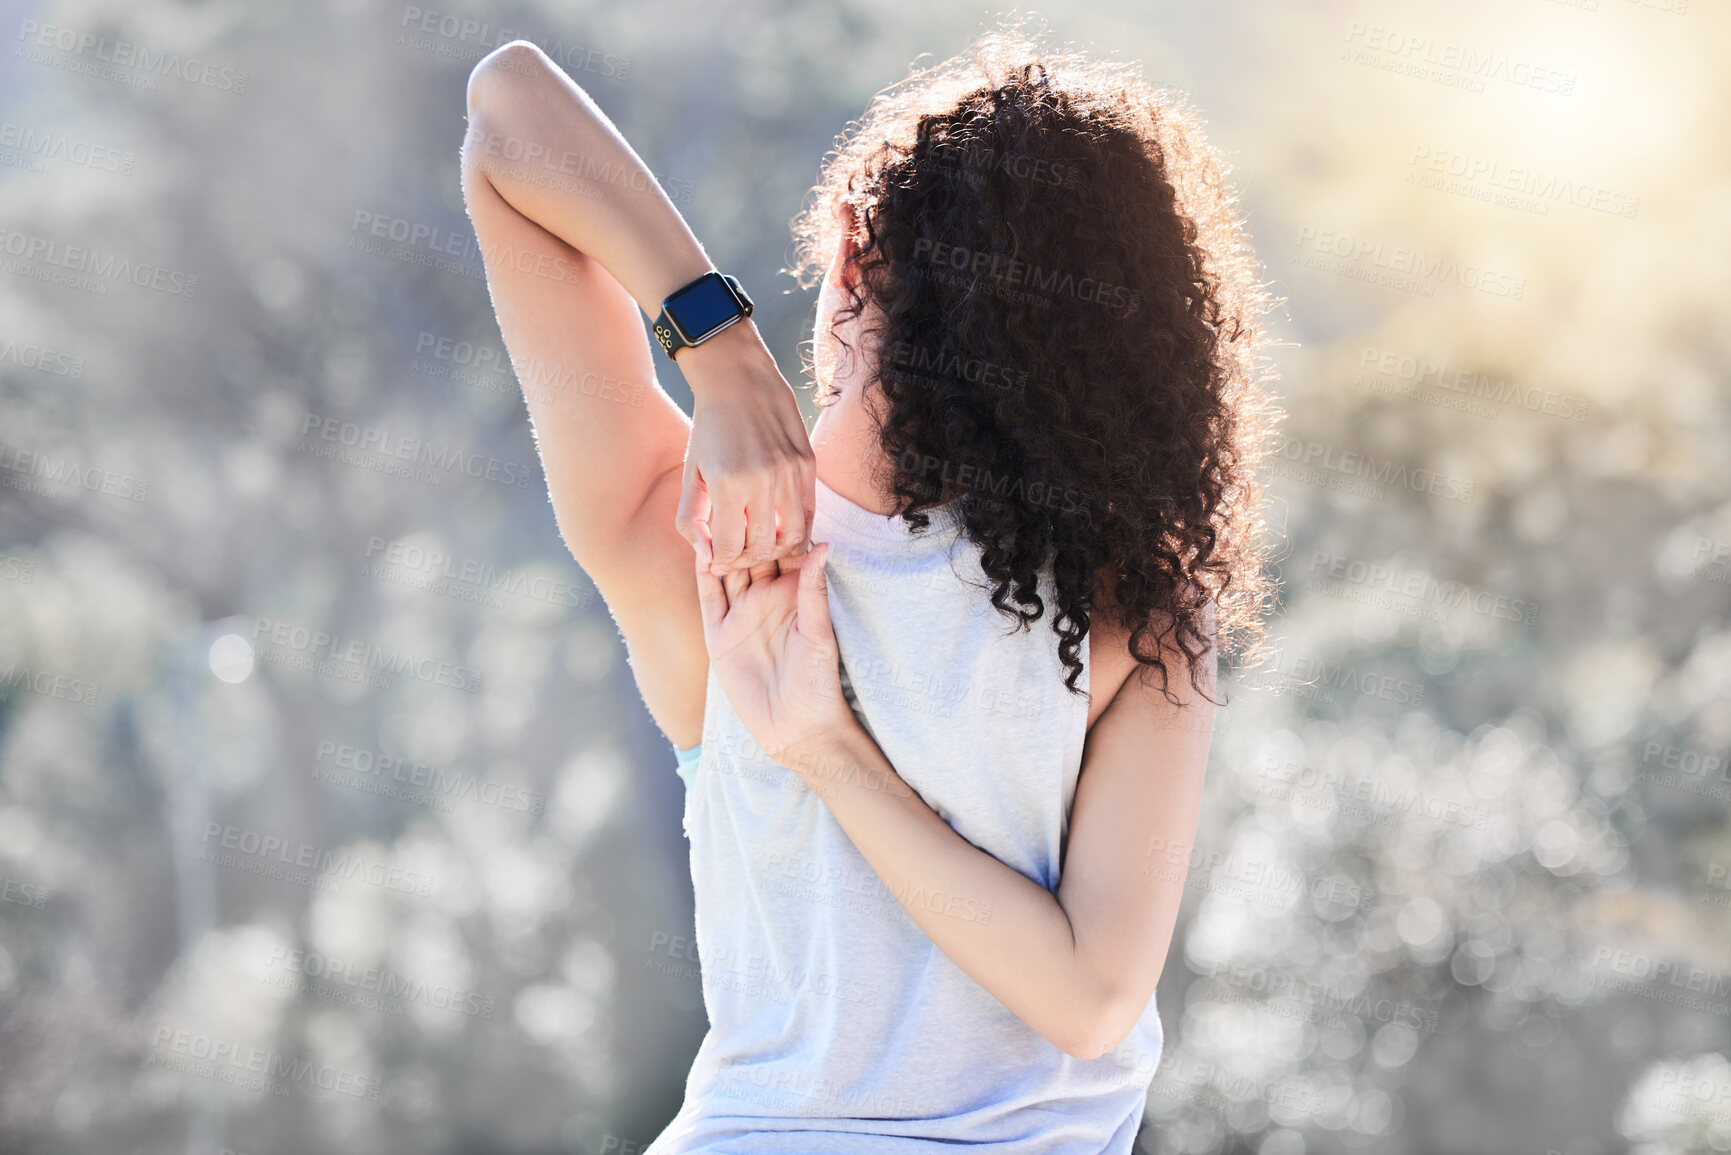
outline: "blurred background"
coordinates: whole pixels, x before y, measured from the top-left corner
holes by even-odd
[[[753,287],[761,327],[793,381],[814,300],[783,275],[790,221],[836,133],[918,58],[951,56],[999,13],[947,0],[741,4],[333,0],[7,0],[0,14],[0,963],[0,1149],[9,1152],[640,1152],[675,1112],[704,1024],[673,754],[639,701],[611,617],[558,538],[522,403],[496,328],[457,181],[468,68],[503,39],[531,38],[561,62],[623,129],[719,263]],[[1283,311],[1273,317],[1286,423],[1270,475],[1282,592],[1274,660],[1236,678],[1216,732],[1198,849],[1176,858],[1189,892],[1158,996],[1168,1038],[1137,1147],[1144,1152],[1656,1154],[1731,1150],[1731,392],[1730,14],[1722,0],[1550,0],[1187,4],[1105,0],[1046,12],[1051,31],[1191,95],[1226,155]]]

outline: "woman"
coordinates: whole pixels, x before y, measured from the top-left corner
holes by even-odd
[[[510,43],[481,61],[470,80],[462,178],[502,332],[522,380],[562,535],[615,614],[645,703],[680,755],[709,1031],[688,1079],[684,1105],[650,1152],[899,1152],[961,1142],[989,1152],[1129,1152],[1163,1041],[1153,994],[1175,926],[1212,728],[1216,655],[1258,634],[1265,588],[1255,554],[1258,455],[1273,412],[1261,390],[1260,285],[1216,161],[1186,111],[1154,95],[1130,69],[1042,48],[1003,29],[879,96],[827,163],[795,227],[802,281],[821,273],[811,366],[822,411],[808,444],[795,399],[736,296],[716,286],[708,258],[639,160],[590,98],[530,43]],[[658,387],[637,309],[655,320],[693,388],[692,423]],[[720,320],[678,320],[681,286],[706,283]]]

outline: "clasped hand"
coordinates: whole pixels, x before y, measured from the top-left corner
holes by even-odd
[[[707,533],[700,528],[694,551],[700,607],[707,650],[719,682],[743,724],[771,758],[810,781],[834,739],[858,723],[841,690],[838,649],[829,614],[824,566],[829,544],[821,543],[808,552],[720,576],[711,572],[712,550]]]
[[[709,537],[718,573],[740,570],[801,553],[807,546],[815,502],[816,458],[795,395],[752,327],[742,323],[683,355],[681,364],[694,391],[693,416],[675,522],[676,530],[695,546],[700,526]]]

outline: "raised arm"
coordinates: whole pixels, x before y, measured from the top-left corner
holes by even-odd
[[[591,261],[649,317],[658,315],[663,298],[713,267],[697,240],[642,162],[590,96],[532,43],[516,40],[490,53],[473,69],[468,88],[469,125],[463,149],[465,194],[473,215],[484,190],[561,243],[563,250],[523,252],[502,229],[488,236],[479,217],[475,220],[503,328],[507,311],[523,317],[557,298],[535,289],[571,279],[578,255]],[[695,396],[690,446],[678,446],[684,469],[675,525],[688,542],[694,540],[694,522],[706,521],[716,545],[718,571],[755,564],[802,549],[809,528],[816,474],[807,432],[792,391],[749,318],[677,357]],[[641,426],[622,411],[579,422],[543,420],[530,402],[543,452],[567,461],[565,503],[577,520],[609,517],[624,492],[636,493],[644,468],[667,468],[669,448],[658,439],[645,443]],[[638,363],[639,376],[623,386],[655,392],[652,366]],[[631,332],[610,332],[604,339],[644,345],[640,324],[632,317]],[[585,396],[605,383],[580,373],[576,385]],[[566,314],[564,322],[582,327],[590,318]],[[556,374],[560,367],[532,365],[529,371]],[[494,269],[518,272],[516,279],[494,278]]]

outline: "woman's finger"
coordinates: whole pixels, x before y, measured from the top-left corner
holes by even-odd
[[[809,527],[800,490],[801,474],[798,469],[791,469],[780,478],[776,493],[778,529],[775,549],[780,558],[805,552]]]
[[[708,572],[713,553],[705,528],[699,525],[694,546],[697,585],[701,615],[706,639],[720,626],[726,615],[730,605],[722,579]]]
[[[695,546],[699,523],[703,523],[706,533],[710,514],[711,501],[703,480],[697,470],[694,458],[688,455],[683,471],[681,495],[676,508],[675,526],[677,531]]]
[[[799,574],[798,602],[799,628],[802,634],[817,639],[834,637],[827,597],[828,591],[825,564],[828,559],[829,543],[817,543],[810,552],[804,555]]]
[[[738,569],[726,573],[722,578],[729,606],[750,587],[752,576],[751,569]]]
[[[805,551],[809,552],[815,515],[816,464],[814,455],[809,452],[801,456],[795,472],[795,503],[793,507],[798,509],[803,520],[802,536],[805,542]]]
[[[774,513],[774,493],[772,489],[767,492],[753,492],[746,503],[744,547],[739,559],[742,563],[752,566],[758,566],[773,556],[776,533]]]
[[[737,487],[725,483],[709,491],[710,504],[709,521],[714,562],[724,568],[736,565],[746,544],[747,526],[747,513],[744,501],[740,498]]]

